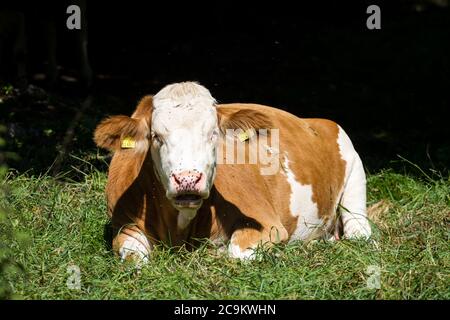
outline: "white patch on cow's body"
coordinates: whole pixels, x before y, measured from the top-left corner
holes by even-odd
[[[146,237],[142,236],[139,236],[139,240],[133,237],[129,236],[124,240],[120,249],[119,250],[119,254],[122,262],[128,257],[132,255],[138,264],[144,263],[148,263],[149,259],[149,250],[146,248],[152,248]]]
[[[339,126],[339,132],[337,141],[342,159],[346,161],[345,178],[340,205],[341,216],[344,228],[344,238],[354,238],[358,237],[369,238],[371,234],[371,230],[366,213],[366,179],[363,165],[359,156],[355,150],[351,141],[343,129]]]
[[[235,238],[235,234],[233,234],[230,240],[230,242],[228,246],[228,253],[230,257],[239,259],[244,260],[253,260],[256,256],[256,254],[255,249],[257,245],[256,244],[252,247],[242,250],[239,244],[237,244]]]
[[[251,249],[251,248],[243,250],[241,249],[239,245],[233,244],[231,241],[228,247],[228,252],[230,257],[239,259],[244,260],[253,260],[255,257],[255,250]]]
[[[198,210],[190,209],[179,210],[177,221],[177,225],[180,230],[184,230],[189,224],[194,217],[196,216]]]
[[[313,192],[311,185],[303,185],[297,181],[295,175],[289,167],[289,160],[286,153],[285,153],[283,166],[287,179],[291,189],[290,200],[289,206],[291,215],[295,217],[298,217],[297,226],[295,230],[291,236],[289,241],[300,240],[305,240],[314,235],[322,230],[323,221],[319,217],[317,204],[312,201]]]
[[[344,183],[344,188],[346,184],[352,168],[355,156],[355,151],[352,143],[347,135],[343,129],[339,126],[338,125],[339,130],[337,142],[338,144],[339,150],[341,157],[346,163]]]

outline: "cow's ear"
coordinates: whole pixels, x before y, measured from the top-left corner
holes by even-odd
[[[115,151],[121,148],[135,148],[138,142],[148,139],[150,132],[151,117],[153,104],[152,101],[152,96],[146,96],[141,99],[132,116],[130,117],[122,115],[113,116],[105,119],[97,126],[94,135],[94,140],[97,146],[108,150]]]
[[[147,124],[150,128],[153,105],[153,96],[149,95],[147,95],[142,98],[139,102],[134,112],[131,117],[135,119],[140,119],[144,120],[146,124]]]
[[[138,138],[138,136],[142,136],[139,131],[141,126],[139,120],[128,117],[129,116],[117,115],[119,116],[114,116],[104,119],[97,127],[94,134],[94,140],[97,146],[111,151],[115,151],[121,148],[121,143],[124,137],[130,138],[134,140]]]
[[[273,128],[272,122],[266,115],[261,112],[251,109],[243,109],[236,111],[227,110],[226,108],[218,107],[217,110],[218,115],[219,127],[222,133],[225,134],[227,129],[240,129],[244,130],[252,129],[256,130],[261,129],[268,129]]]

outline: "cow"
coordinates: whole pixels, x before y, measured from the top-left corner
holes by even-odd
[[[277,108],[255,104],[234,103],[218,105],[208,89],[194,81],[167,85],[155,95],[142,98],[131,117],[119,115],[106,118],[95,128],[94,139],[97,145],[113,152],[106,189],[108,211],[114,232],[112,247],[122,260],[133,260],[142,263],[149,261],[150,254],[157,243],[195,248],[200,240],[205,238],[224,247],[231,257],[245,260],[255,258],[258,247],[271,247],[275,244],[302,240],[356,238],[370,239],[371,227],[366,214],[366,179],[362,162],[345,131],[333,121],[322,119],[303,119]],[[250,161],[254,152],[269,155],[270,162]],[[239,150],[245,150],[240,163],[233,161]]]

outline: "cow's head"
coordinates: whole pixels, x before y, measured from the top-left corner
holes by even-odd
[[[192,82],[185,82],[166,86],[153,97],[153,112],[151,124],[151,143],[150,147],[152,159],[157,176],[166,190],[166,196],[177,209],[188,208],[200,208],[202,200],[208,197],[212,186],[216,168],[216,149],[219,132],[215,101],[208,90],[199,84]]]
[[[167,197],[174,207],[178,209],[197,209],[202,205],[202,200],[208,197],[212,186],[216,168],[216,149],[219,132],[217,112],[214,99],[206,88],[194,82],[186,82],[168,85],[152,97],[148,95],[142,99],[132,116],[113,116],[102,121],[95,130],[94,140],[98,146],[114,151],[127,152],[132,155],[150,151],[154,169],[157,178],[165,189]]]

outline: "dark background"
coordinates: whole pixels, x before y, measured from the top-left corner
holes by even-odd
[[[27,66],[29,83],[44,90],[31,94],[17,93],[0,104],[0,120],[6,127],[6,150],[18,154],[20,159],[8,159],[8,164],[20,171],[45,172],[54,162],[69,127],[74,122],[74,134],[66,151],[61,171],[105,168],[105,152],[98,152],[92,141],[92,133],[99,120],[110,114],[131,114],[139,97],[155,93],[167,84],[179,81],[195,80],[206,86],[219,102],[252,102],[278,107],[302,117],[316,117],[332,119],[340,124],[351,137],[369,172],[373,173],[386,168],[417,173],[416,169],[398,156],[405,158],[426,170],[433,169],[447,175],[450,162],[449,129],[447,110],[449,106],[449,59],[450,20],[448,1],[350,1],[286,2],[223,2],[214,4],[188,1],[162,4],[146,1],[87,1],[89,56],[95,75],[93,87],[86,89],[80,81],[66,81],[69,76],[75,80],[79,78],[76,52],[73,47],[75,31],[65,29],[67,3],[42,1],[9,5],[27,12]],[[44,72],[46,58],[43,37],[34,21],[47,14],[57,21],[57,57],[60,68],[60,78],[57,85],[50,87],[37,75]],[[375,3],[381,7],[381,30],[367,30],[366,25],[366,7]],[[80,107],[89,93],[93,98],[91,106],[80,113]],[[10,82],[4,77],[3,86]]]

